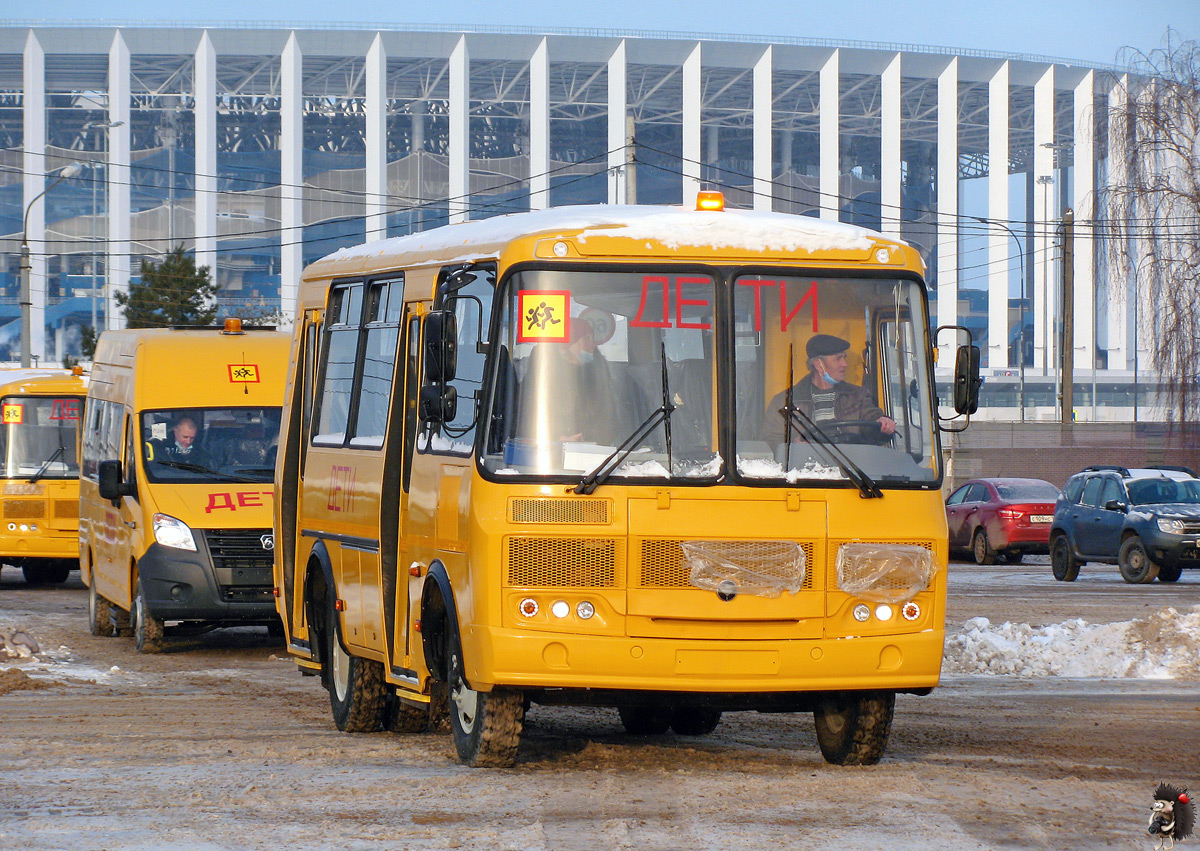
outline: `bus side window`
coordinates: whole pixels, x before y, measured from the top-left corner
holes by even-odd
[[[457,322],[457,355],[456,378],[448,383],[456,389],[458,402],[457,413],[453,420],[439,427],[450,443],[450,451],[460,455],[469,452],[473,443],[478,410],[480,405],[489,329],[494,294],[495,268],[490,266],[478,266],[470,269],[475,279],[456,290],[452,296],[445,296],[437,306],[453,309]],[[443,269],[443,275],[449,275],[454,269]]]
[[[135,420],[131,413],[127,412],[124,418],[124,447],[123,482],[132,486],[136,481],[137,445]],[[131,494],[136,500],[136,493]]]

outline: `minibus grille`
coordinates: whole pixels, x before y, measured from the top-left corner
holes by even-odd
[[[507,541],[506,585],[521,587],[560,587],[605,588],[617,587],[623,572],[622,550],[614,539],[580,538],[553,538],[514,536]]]
[[[509,520],[513,523],[573,523],[606,524],[610,522],[611,499],[512,498],[509,502]]]
[[[78,500],[61,500],[54,500],[54,517],[61,519],[77,519],[79,515],[78,509],[79,505]]]
[[[643,539],[640,543],[640,560],[634,585],[640,588],[684,588],[693,587],[690,582],[690,569],[686,562],[680,539]],[[734,547],[739,557],[752,562],[756,555],[764,552],[764,546],[774,551],[774,542],[760,542],[748,540],[737,542],[726,542],[728,547]],[[806,563],[813,564],[815,545],[810,541],[799,542],[805,554]],[[807,570],[802,588],[808,590],[813,588],[813,571]]]
[[[263,543],[264,537],[270,538],[271,530],[265,529],[237,529],[235,530],[205,530],[205,537],[214,567],[221,568],[237,569],[271,567],[273,562],[273,549],[265,547]]]
[[[5,519],[26,519],[41,518],[44,513],[43,501],[39,499],[31,500],[5,499],[3,507]]]
[[[839,589],[837,573],[837,560],[839,548],[842,544],[853,543],[866,543],[877,544],[885,549],[888,545],[901,544],[923,547],[937,553],[932,541],[924,540],[880,542],[863,541],[859,539],[849,540],[837,540],[831,539],[828,544],[827,555],[827,586],[830,590]]]

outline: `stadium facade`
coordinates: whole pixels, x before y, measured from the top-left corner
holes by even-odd
[[[181,244],[214,271],[226,312],[259,317],[288,312],[303,265],[340,247],[456,221],[574,203],[689,204],[700,188],[722,188],[730,206],[774,210],[864,225],[918,245],[927,264],[934,324],[968,326],[982,343],[986,403],[996,418],[1055,419],[1062,364],[1061,221],[1073,211],[1075,409],[1080,419],[1124,419],[1151,405],[1146,341],[1138,341],[1138,299],[1122,276],[1110,274],[1095,230],[1097,194],[1108,177],[1108,113],[1120,69],[1048,58],[901,45],[612,31],[248,26],[56,25],[0,21],[0,358],[19,344],[19,250],[24,237],[31,250],[32,351],[43,360],[77,354],[80,329],[121,325],[115,294],[138,282],[140,262]],[[72,162],[85,166],[77,176],[59,179]]]

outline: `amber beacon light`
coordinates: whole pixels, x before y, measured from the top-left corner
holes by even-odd
[[[704,190],[697,193],[696,208],[699,211],[723,211],[725,204],[723,194],[719,191]]]

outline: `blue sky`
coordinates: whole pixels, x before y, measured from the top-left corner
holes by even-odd
[[[1200,39],[1200,0],[1009,0],[1005,2],[950,0],[804,0],[788,2],[709,0],[602,0],[517,0],[505,3],[494,0],[406,0],[399,2],[338,3],[322,0],[154,0],[40,0],[35,4],[9,5],[6,20],[204,23],[261,21],[274,23],[339,22],[616,29],[820,38],[964,48],[1041,55],[1105,64],[1115,62],[1120,48],[1129,46],[1146,51],[1159,47],[1169,26],[1186,39]]]

